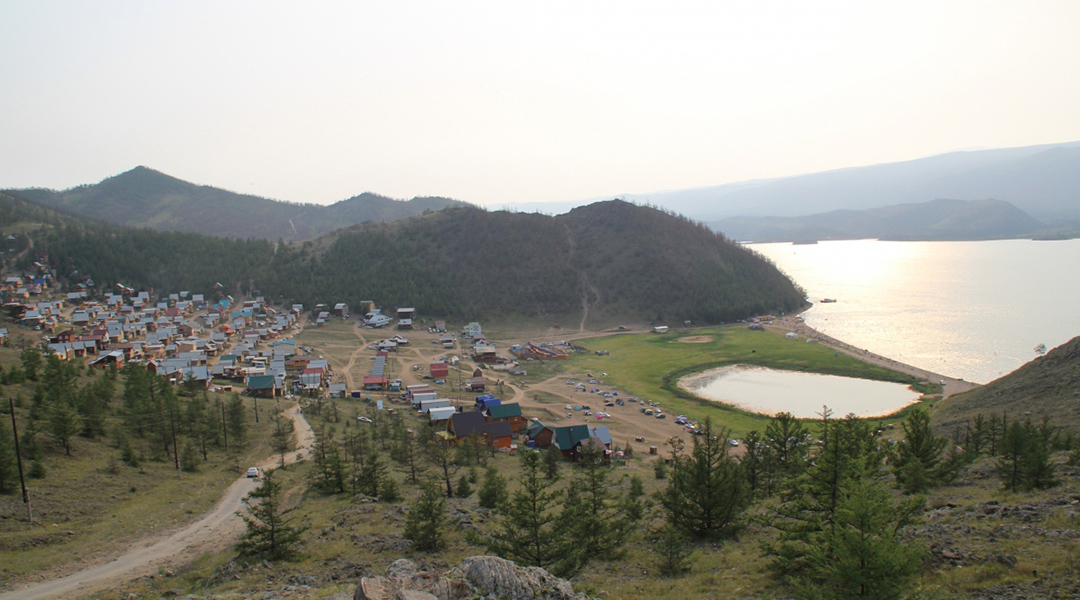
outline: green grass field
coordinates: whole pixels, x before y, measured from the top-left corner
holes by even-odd
[[[575,356],[569,365],[578,371],[596,374],[607,372],[604,382],[624,390],[631,395],[660,403],[668,413],[686,414],[693,419],[712,418],[737,436],[754,429],[762,430],[769,418],[694,396],[677,388],[677,379],[688,374],[726,365],[745,364],[785,370],[810,372],[910,384],[918,384],[915,378],[863,362],[822,345],[790,340],[775,331],[750,331],[744,325],[656,335],[621,334],[579,341],[591,353]],[[687,343],[678,340],[689,336],[696,338],[707,337],[712,341]],[[593,350],[607,350],[611,355],[595,356]]]

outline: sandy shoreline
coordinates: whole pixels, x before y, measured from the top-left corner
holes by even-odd
[[[978,384],[912,366],[853,346],[824,334],[806,325],[802,318],[798,316],[782,317],[768,326],[783,331],[790,331],[798,334],[802,337],[813,339],[834,349],[865,362],[934,382],[944,382],[943,397],[947,397],[974,389]]]

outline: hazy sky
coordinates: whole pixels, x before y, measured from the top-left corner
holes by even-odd
[[[849,2],[824,1],[656,2],[196,2],[0,0],[0,187],[67,187],[101,180],[141,164],[193,182],[285,200],[330,203],[368,190],[398,198],[439,194],[481,204],[566,200],[684,188],[913,158],[962,148],[1018,146],[1080,139],[1080,4],[1077,0]]]

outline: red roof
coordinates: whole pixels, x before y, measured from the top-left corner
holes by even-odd
[[[324,369],[320,367],[318,368],[305,368],[302,372],[302,374],[323,374]]]
[[[430,365],[430,371],[432,376],[444,376],[448,375],[449,370],[447,365],[444,363],[438,362],[440,363],[434,363]]]
[[[363,385],[378,384],[386,384],[388,380],[385,376],[365,376],[363,379]]]

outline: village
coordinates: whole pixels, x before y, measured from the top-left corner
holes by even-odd
[[[218,288],[212,297],[183,291],[162,294],[120,286],[103,294],[89,281],[64,294],[49,294],[47,273],[41,277],[8,276],[0,290],[5,296],[3,308],[10,319],[40,333],[40,349],[63,360],[82,361],[91,368],[118,369],[134,362],[178,385],[215,392],[235,392],[247,397],[297,403],[301,406],[345,399],[372,410],[410,411],[453,443],[476,435],[495,450],[512,453],[520,447],[540,449],[555,446],[567,460],[575,460],[585,443],[601,447],[608,460],[631,458],[630,437],[640,443],[653,440],[650,452],[657,453],[657,444],[674,435],[692,435],[697,425],[680,415],[669,421],[659,406],[606,389],[591,373],[581,382],[557,376],[530,385],[512,380],[528,376],[527,366],[563,361],[586,349],[567,341],[531,341],[510,345],[503,356],[499,343],[487,339],[479,322],[466,323],[459,331],[448,331],[445,320],[419,319],[415,308],[379,309],[374,301],[364,301],[357,316],[346,303],[319,304],[307,310],[301,304],[275,308],[260,297],[237,301]],[[357,337],[344,365],[299,334],[346,326]],[[620,448],[608,426],[615,409],[637,418],[637,424],[624,423],[619,432],[627,442]],[[355,417],[361,424],[371,420],[357,410]]]

